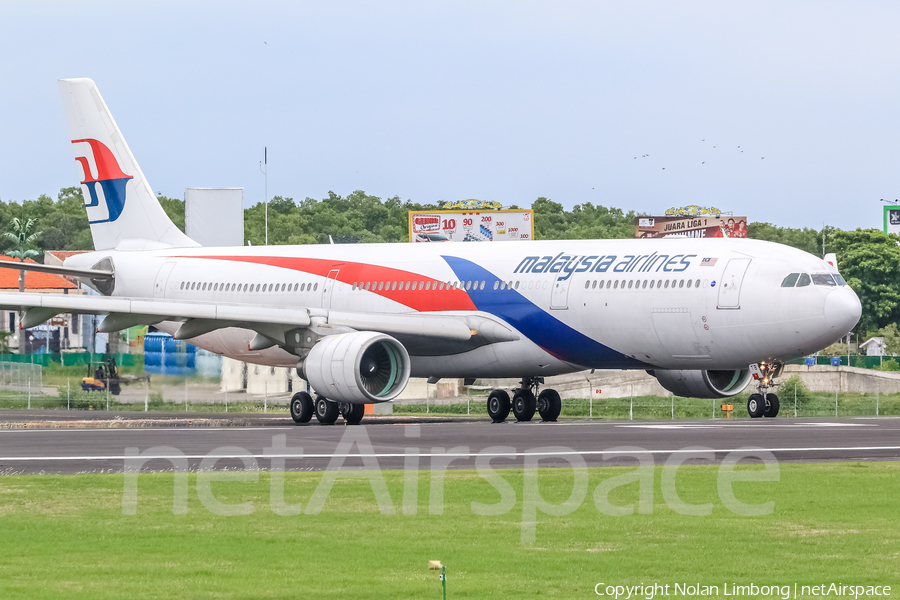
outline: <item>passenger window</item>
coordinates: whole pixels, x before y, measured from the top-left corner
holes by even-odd
[[[684,280],[680,280],[679,283],[679,288],[683,288],[684,286]]]
[[[687,287],[690,288],[692,287],[692,280],[687,280]]]
[[[797,287],[804,287],[810,285],[811,281],[810,276],[805,273],[800,274],[798,284],[797,282]]]
[[[792,273],[787,275],[782,282],[781,287],[794,287],[800,275],[799,273]]]
[[[653,289],[654,287],[654,283],[656,283],[652,280],[651,279],[649,285],[650,289]]]
[[[695,287],[699,288],[700,286],[700,281],[701,280],[697,279],[695,285]]]
[[[631,289],[633,285],[633,280],[629,280],[628,285],[628,289]]]

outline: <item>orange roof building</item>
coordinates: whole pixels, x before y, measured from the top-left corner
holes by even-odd
[[[81,293],[78,285],[59,275],[25,271],[25,291],[29,292],[60,293]],[[18,291],[20,270],[5,267],[0,269],[0,291]],[[9,262],[20,262],[10,256],[0,255],[0,261]],[[33,259],[26,259],[26,263],[36,264]]]

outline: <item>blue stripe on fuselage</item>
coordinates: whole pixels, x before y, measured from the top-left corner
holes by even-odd
[[[485,289],[471,290],[467,292],[478,310],[491,314],[505,321],[547,352],[563,361],[591,368],[652,368],[647,364],[622,354],[588,337],[541,309],[518,292],[511,289],[494,289],[494,283],[503,281],[476,263],[457,257],[442,256],[461,281],[486,281]]]

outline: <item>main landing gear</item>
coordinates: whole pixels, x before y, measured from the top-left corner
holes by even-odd
[[[758,379],[758,393],[753,394],[749,397],[747,407],[749,416],[753,418],[768,417],[773,418],[777,416],[780,407],[778,397],[773,393],[769,391],[770,387],[774,387],[774,379],[780,375],[783,369],[783,364],[779,363],[769,363],[761,362],[758,366],[759,370]]]
[[[340,403],[329,400],[321,396],[317,396],[314,400],[308,392],[298,392],[293,395],[290,404],[290,413],[294,422],[300,424],[309,422],[314,414],[318,422],[323,425],[331,425],[335,423],[339,415],[343,416],[345,421],[349,425],[357,425],[362,421],[365,411],[365,405],[361,404]]]
[[[538,386],[544,382],[544,377],[526,377],[521,380],[520,387],[512,390],[513,394],[512,401],[507,391],[500,389],[495,389],[489,395],[487,401],[487,411],[493,422],[498,423],[505,421],[511,409],[517,421],[524,422],[531,421],[537,410],[543,421],[556,421],[561,411],[561,400],[559,395],[555,390],[545,389],[535,396],[538,391]]]

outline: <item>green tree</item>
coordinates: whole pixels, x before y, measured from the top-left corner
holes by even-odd
[[[765,222],[753,222],[748,225],[748,238],[774,242],[786,245],[803,250],[817,256],[822,256],[821,252],[820,233],[813,229],[806,228],[800,229],[784,228]]]
[[[862,306],[862,317],[854,331],[863,332],[875,330],[900,320],[900,236],[889,234],[873,229],[858,229],[854,231],[836,231],[833,235],[831,244],[833,251],[837,253],[841,273],[851,287],[859,296]]]
[[[38,201],[43,212],[41,218],[42,233],[39,240],[39,245],[44,248],[56,250],[90,250],[94,248],[90,232],[90,226],[84,206],[83,196],[80,186],[61,189],[54,204],[44,201],[45,196],[41,196]],[[30,209],[29,203],[25,203],[26,207]]]
[[[561,204],[544,197],[538,197],[532,205],[534,213],[535,238],[544,240],[553,239],[621,239],[634,237],[634,222],[637,215],[634,211],[625,212],[617,208],[608,208],[587,203],[574,206],[572,211],[566,211]]]
[[[157,192],[157,198],[170,220],[183,232],[185,232],[185,205],[184,201],[176,198],[169,198]]]

